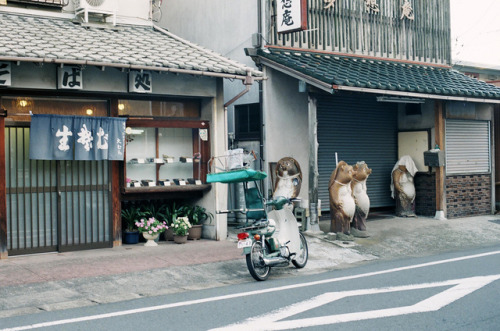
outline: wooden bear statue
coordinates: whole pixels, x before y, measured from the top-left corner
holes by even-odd
[[[356,206],[355,213],[351,225],[351,233],[356,237],[367,237],[366,230],[366,219],[367,219],[370,207],[370,200],[368,196],[366,183],[367,179],[372,172],[372,169],[368,168],[367,164],[363,161],[356,163],[353,168],[354,172],[353,179],[351,182],[351,187]]]
[[[273,192],[273,199],[277,198],[278,196],[282,196],[288,199],[296,198],[299,194],[301,186],[302,180],[302,172],[299,164],[294,158],[288,157],[284,157],[278,161],[275,172],[276,180]]]
[[[350,224],[355,212],[355,202],[353,197],[350,183],[352,181],[354,173],[353,167],[349,165],[344,161],[340,161],[330,177],[329,186],[330,210],[331,223],[330,232],[335,232],[337,235],[337,240],[354,240],[350,232]]]

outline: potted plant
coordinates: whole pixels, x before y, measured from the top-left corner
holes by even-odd
[[[125,225],[124,234],[123,240],[125,244],[137,244],[139,240],[139,232],[136,226],[135,227],[135,222],[141,218],[142,214],[139,207],[138,207],[132,205],[122,210],[121,215],[123,224]]]
[[[163,204],[150,202],[151,203],[142,205],[141,210],[143,216],[147,218],[154,218],[160,222],[164,222],[168,227],[169,225],[169,221],[167,215],[167,209],[166,205]],[[157,242],[159,241],[159,237],[158,237],[154,240]]]
[[[143,236],[147,241],[144,246],[155,246],[159,245],[155,242],[156,237],[157,239],[161,233],[165,231],[168,227],[165,221],[160,221],[153,217],[147,219],[143,218],[136,222],[135,224],[140,232],[144,235]]]
[[[174,242],[181,244],[185,243],[187,240],[188,234],[191,227],[188,217],[184,216],[185,217],[177,217],[173,223],[172,226],[174,234]]]
[[[173,241],[174,239],[173,224],[177,217],[181,216],[185,216],[183,207],[177,207],[175,201],[171,206],[167,206],[166,205],[164,215],[165,213],[165,221],[166,221],[169,228],[166,230],[165,235],[165,239],[168,241]]]
[[[204,222],[208,219],[212,220],[213,215],[209,212],[203,207],[197,205],[193,206],[185,206],[185,214],[189,219],[192,225],[192,227],[189,232],[188,239],[193,240],[197,240],[201,238],[202,232],[202,227]]]

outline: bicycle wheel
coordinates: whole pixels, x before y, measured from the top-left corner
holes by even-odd
[[[270,271],[270,267],[265,265],[263,260],[264,252],[261,242],[255,241],[252,245],[250,253],[246,255],[246,260],[248,269],[250,273],[255,280],[262,281],[266,280],[268,278]]]
[[[308,248],[306,240],[303,234],[299,232],[300,238],[300,249],[295,256],[295,257],[292,261],[293,265],[297,268],[303,268],[307,264],[308,258]]]

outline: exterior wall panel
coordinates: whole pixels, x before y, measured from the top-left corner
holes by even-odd
[[[274,25],[269,37],[273,45],[347,53],[433,63],[446,64],[451,64],[450,29],[449,11],[450,5],[449,0],[412,1],[414,20],[403,17],[402,0],[377,0],[378,12],[366,9],[366,1],[358,0],[350,0],[334,1],[332,6],[328,8],[328,3],[323,0],[307,0],[307,7],[308,28],[304,31],[278,34]],[[274,18],[275,8],[270,3],[269,11]]]

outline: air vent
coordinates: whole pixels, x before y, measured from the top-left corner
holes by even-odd
[[[75,15],[83,17],[84,22],[89,23],[89,17],[96,17],[104,21],[105,21],[108,16],[112,18],[113,25],[116,25],[116,14],[117,0],[74,0],[75,10]]]

